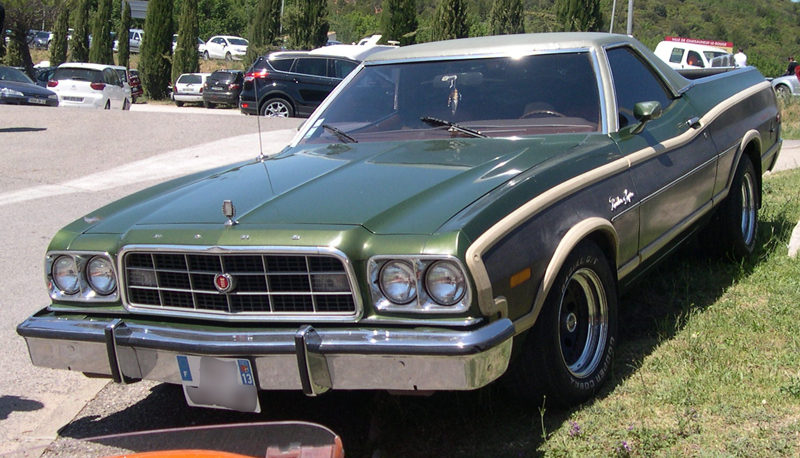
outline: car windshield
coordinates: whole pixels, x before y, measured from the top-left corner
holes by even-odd
[[[489,137],[508,137],[559,133],[596,132],[601,130],[599,92],[593,63],[589,52],[571,52],[515,57],[486,58],[370,65],[363,68],[332,101],[305,133],[301,143],[330,143],[343,141],[342,132],[359,142],[410,139],[449,138],[454,136]]]
[[[55,80],[65,80],[69,79],[73,80],[93,82],[102,82],[102,74],[99,70],[82,68],[58,67],[55,72],[52,79]]]
[[[231,45],[235,45],[246,46],[248,45],[248,43],[245,39],[239,38],[229,38],[228,40]]]
[[[6,67],[0,67],[0,80],[34,84],[32,80],[20,71],[12,68]]]
[[[202,82],[202,77],[199,75],[187,74],[183,74],[185,75],[181,75],[177,82],[181,84],[201,84]]]

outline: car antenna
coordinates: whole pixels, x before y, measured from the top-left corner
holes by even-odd
[[[260,110],[260,101],[258,92],[258,88],[257,77],[254,76],[253,81],[255,94],[256,114],[258,130],[259,148],[259,154],[256,159],[259,162],[264,162],[266,157],[263,152],[262,135],[261,127],[260,122],[261,115]],[[255,67],[255,64],[252,66]]]

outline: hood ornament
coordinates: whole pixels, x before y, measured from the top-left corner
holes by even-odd
[[[224,200],[222,206],[222,211],[224,216],[229,220],[224,223],[225,227],[230,227],[238,224],[238,221],[234,220],[235,214],[236,216],[236,211],[234,206],[231,200]]]

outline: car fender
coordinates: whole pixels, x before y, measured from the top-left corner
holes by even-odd
[[[531,311],[514,321],[515,331],[519,333],[528,329],[533,326],[544,304],[546,298],[552,288],[557,276],[568,256],[579,244],[597,234],[606,239],[610,244],[613,250],[613,258],[607,260],[612,266],[616,265],[616,259],[618,252],[618,235],[612,223],[606,219],[598,217],[591,217],[581,221],[568,230],[559,243],[545,271],[544,276],[537,289]],[[616,272],[612,272],[616,280]]]
[[[280,89],[276,89],[270,91],[265,94],[260,94],[258,105],[258,109],[260,110],[262,103],[267,100],[271,98],[279,97],[286,100],[292,107],[292,108],[296,110],[294,99],[286,92]]]

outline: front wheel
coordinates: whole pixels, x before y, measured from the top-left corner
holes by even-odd
[[[130,107],[131,105],[128,99],[127,98],[123,100],[122,110],[126,110],[124,111],[130,110]]]
[[[209,53],[206,51],[204,51],[203,54],[203,59],[207,61],[208,59],[209,61]]]
[[[276,98],[268,100],[262,105],[260,114],[263,116],[272,117],[293,117],[293,109],[291,105],[283,99]]]
[[[225,60],[230,62],[231,60],[232,62],[232,56],[230,52],[227,52],[225,56]]]
[[[511,364],[505,378],[506,385],[513,394],[539,405],[544,402],[549,406],[568,406],[582,403],[593,397],[610,376],[616,342],[617,322],[617,300],[616,287],[610,266],[604,254],[593,242],[583,242],[572,251],[561,268],[548,295],[535,325],[528,331],[520,354]]]
[[[779,98],[787,98],[792,95],[791,94],[791,90],[788,86],[781,84],[777,86],[776,85],[775,91]]]

